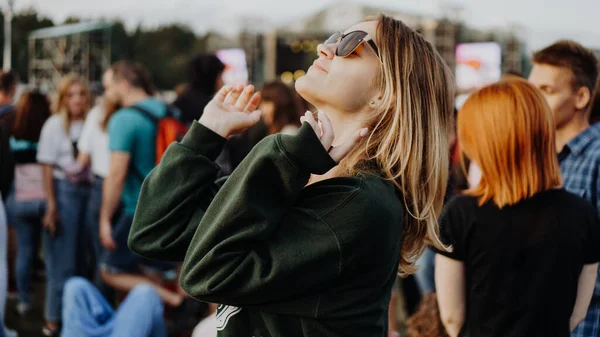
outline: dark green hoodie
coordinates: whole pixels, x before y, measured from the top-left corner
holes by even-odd
[[[183,262],[180,280],[182,287],[197,300],[222,304],[217,311],[219,336],[236,337],[353,336],[387,336],[388,305],[399,262],[404,212],[403,203],[392,183],[373,175],[329,179],[306,186],[311,173],[323,174],[336,165],[325,150],[309,125],[305,124],[296,136],[274,135],[262,140],[227,180],[217,181],[218,168],[214,163],[226,140],[195,121],[192,127],[181,143],[171,145],[161,161],[144,182],[129,238],[129,247],[138,254],[151,258]]]

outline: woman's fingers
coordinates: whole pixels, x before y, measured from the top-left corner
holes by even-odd
[[[214,98],[216,102],[223,103],[224,103],[227,96],[233,89],[233,87],[229,85],[226,85],[222,87]]]
[[[335,162],[339,162],[348,155],[353,148],[355,148],[362,138],[366,137],[368,133],[368,128],[362,128],[355,132],[350,139],[349,139],[344,143],[331,149],[329,152],[330,155]]]
[[[368,128],[362,128],[356,131],[347,141],[340,145],[335,147],[332,147],[335,137],[333,126],[327,115],[319,111],[318,115],[319,117],[319,122],[316,121],[313,115],[310,111],[307,111],[305,115],[301,117],[300,121],[309,123],[319,138],[322,144],[334,161],[339,163],[344,158],[358,145],[362,138],[366,137],[368,134]]]
[[[231,124],[230,129],[232,130],[232,134],[237,134],[242,132],[246,130],[254,125],[260,120],[261,114],[261,110],[256,110],[249,113],[243,113],[239,112],[233,113],[230,120]]]
[[[255,92],[257,93],[254,93],[247,104],[244,110],[244,112],[249,113],[253,112],[257,109],[259,105],[261,100],[261,96],[260,92]]]
[[[254,93],[254,86],[250,85],[246,86],[237,100],[234,106],[237,111],[244,111],[244,110],[250,101],[251,98]],[[252,111],[254,110],[249,110]]]
[[[236,85],[226,98],[224,102],[224,104],[231,106],[234,106],[238,99],[242,93],[244,88],[242,85]]]
[[[310,124],[318,138],[320,139],[322,134],[321,128],[320,127],[310,111],[307,111],[303,117],[300,118],[301,122],[306,122]]]
[[[329,149],[333,143],[335,137],[333,127],[330,120],[326,114],[319,111],[318,113],[319,119],[319,123],[321,127],[322,132],[321,141],[325,149]]]

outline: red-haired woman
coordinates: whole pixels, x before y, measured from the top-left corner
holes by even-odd
[[[560,171],[555,150],[554,121],[552,113],[540,92],[524,80],[510,79],[481,89],[469,98],[458,113],[457,122],[459,143],[464,154],[482,170],[481,182],[463,196],[456,198],[448,204],[441,218],[441,234],[444,242],[453,246],[453,252],[438,251],[436,258],[436,287],[442,320],[450,336],[504,336],[567,336],[585,316],[593,292],[600,255],[600,221],[593,206],[586,201],[562,189]]]

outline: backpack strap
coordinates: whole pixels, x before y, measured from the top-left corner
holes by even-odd
[[[164,118],[173,118],[179,121],[181,116],[181,111],[175,105],[166,104],[165,107],[166,107],[165,111],[166,111]],[[128,107],[135,110],[139,112],[147,118],[152,121],[156,124],[162,119],[157,117],[152,113],[144,108],[136,105]]]
[[[167,104],[166,107],[166,117],[170,117],[174,118],[179,121],[181,121],[181,110],[177,107],[176,106],[171,104]]]
[[[152,121],[154,124],[158,124],[161,118],[158,117],[146,109],[136,105],[135,105],[128,107],[131,109],[133,109],[139,112],[148,119]]]

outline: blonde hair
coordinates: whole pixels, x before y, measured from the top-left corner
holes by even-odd
[[[77,84],[81,85],[84,93],[87,98],[87,103],[84,107],[82,118],[85,118],[90,107],[90,96],[87,84],[86,83],[83,78],[76,74],[70,74],[63,77],[59,83],[57,93],[57,97],[52,109],[54,114],[59,114],[63,120],[65,132],[69,135],[72,119],[67,107],[69,92],[72,85]]]
[[[374,109],[369,119],[372,123],[369,127],[370,135],[340,163],[343,172],[352,175],[368,172],[371,163],[402,192],[406,211],[402,239],[399,274],[405,276],[416,271],[414,264],[428,244],[440,249],[447,250],[439,237],[438,217],[441,212],[448,180],[450,152],[449,145],[449,132],[453,116],[454,84],[451,72],[434,47],[419,34],[398,20],[382,15],[377,18],[367,18],[366,21],[378,21],[377,43],[380,53],[380,71],[375,83],[382,95],[381,105]]]
[[[500,208],[514,204],[537,193],[561,185],[560,170],[555,150],[554,121],[553,114],[546,101],[539,91],[525,80],[519,79],[509,79],[485,87],[476,92],[465,102],[458,115],[458,135],[461,152],[477,163],[482,172],[482,178],[477,186],[467,191],[468,194],[479,197],[479,205],[491,200]]]

